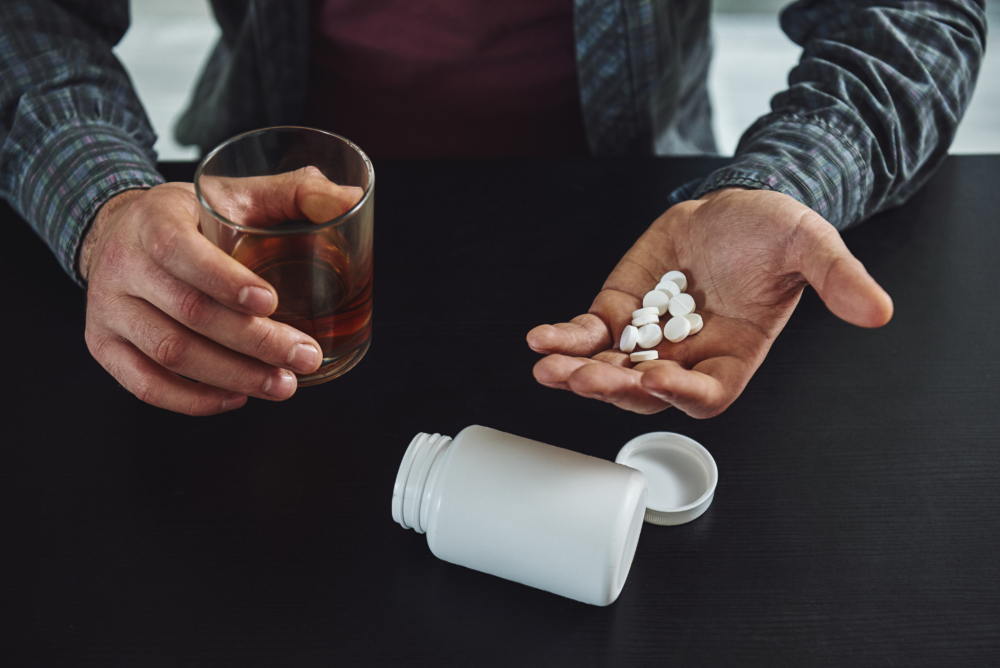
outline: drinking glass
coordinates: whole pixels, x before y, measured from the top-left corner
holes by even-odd
[[[272,285],[278,294],[278,306],[271,318],[310,334],[320,345],[324,362],[314,374],[298,375],[299,386],[315,385],[342,375],[357,364],[369,348],[371,336],[373,265],[373,222],[374,172],[370,159],[353,142],[334,134],[305,127],[272,127],[235,136],[211,151],[198,165],[194,183],[201,210],[201,232],[218,247]],[[364,191],[357,204],[328,221],[287,219],[273,192],[278,176],[308,167],[317,168],[327,180],[342,186],[354,186]]]

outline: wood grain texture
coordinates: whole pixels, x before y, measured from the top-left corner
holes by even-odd
[[[951,158],[914,200],[845,234],[846,242],[895,299],[896,317],[881,331],[858,330],[832,317],[811,289],[742,397],[720,417],[698,422],[675,411],[644,417],[536,385],[524,336],[534,324],[561,320],[585,311],[607,273],[650,221],[665,209],[670,189],[722,163],[707,159],[635,159],[377,162],[375,336],[368,357],[346,376],[278,404],[254,401],[235,413],[197,420],[142,405],[91,360],[83,340],[84,300],[36,237],[5,208],[0,263],[6,313],[0,341],[7,352],[0,457],[0,666],[462,666],[997,665],[1000,661],[1000,311],[1000,187],[1000,156]],[[719,462],[720,480],[714,504],[699,521],[676,528],[645,526],[625,591],[611,608],[590,607],[436,560],[422,537],[391,522],[389,498],[399,459],[415,431],[454,433],[474,422],[610,459],[629,438],[653,430],[681,431],[704,444]],[[193,165],[164,165],[171,178],[190,179]]]

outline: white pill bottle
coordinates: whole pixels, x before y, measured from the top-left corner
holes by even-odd
[[[408,446],[396,478],[392,501],[393,520],[426,536],[432,553],[441,559],[593,605],[604,606],[615,602],[626,580],[637,545],[646,509],[647,488],[643,474],[632,468],[480,426],[467,426],[454,439],[438,434],[419,433]]]

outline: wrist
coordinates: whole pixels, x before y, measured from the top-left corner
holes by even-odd
[[[723,197],[736,192],[744,192],[752,190],[749,188],[737,186],[727,186],[711,191],[707,192],[697,199],[700,201],[710,201],[719,197]]]
[[[91,269],[100,249],[103,245],[103,240],[109,230],[114,227],[114,222],[124,211],[132,201],[143,194],[148,188],[142,187],[124,191],[115,195],[101,206],[84,236],[81,246],[78,262],[78,271],[84,282],[88,282]]]

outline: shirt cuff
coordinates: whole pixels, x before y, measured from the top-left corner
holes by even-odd
[[[728,187],[770,190],[788,195],[814,210],[837,228],[842,230],[860,221],[871,186],[870,170],[863,162],[853,139],[824,119],[769,115],[760,120],[745,133],[732,163],[713,172],[700,181],[689,182],[671,193],[671,204],[688,199],[697,199],[710,192]]]
[[[85,284],[77,269],[77,260],[83,239],[100,207],[114,196],[127,190],[152,187],[164,182],[147,152],[127,133],[108,125],[87,123],[50,128],[26,154],[25,164],[20,165],[21,185],[12,203],[47,243],[68,275],[83,288]]]

